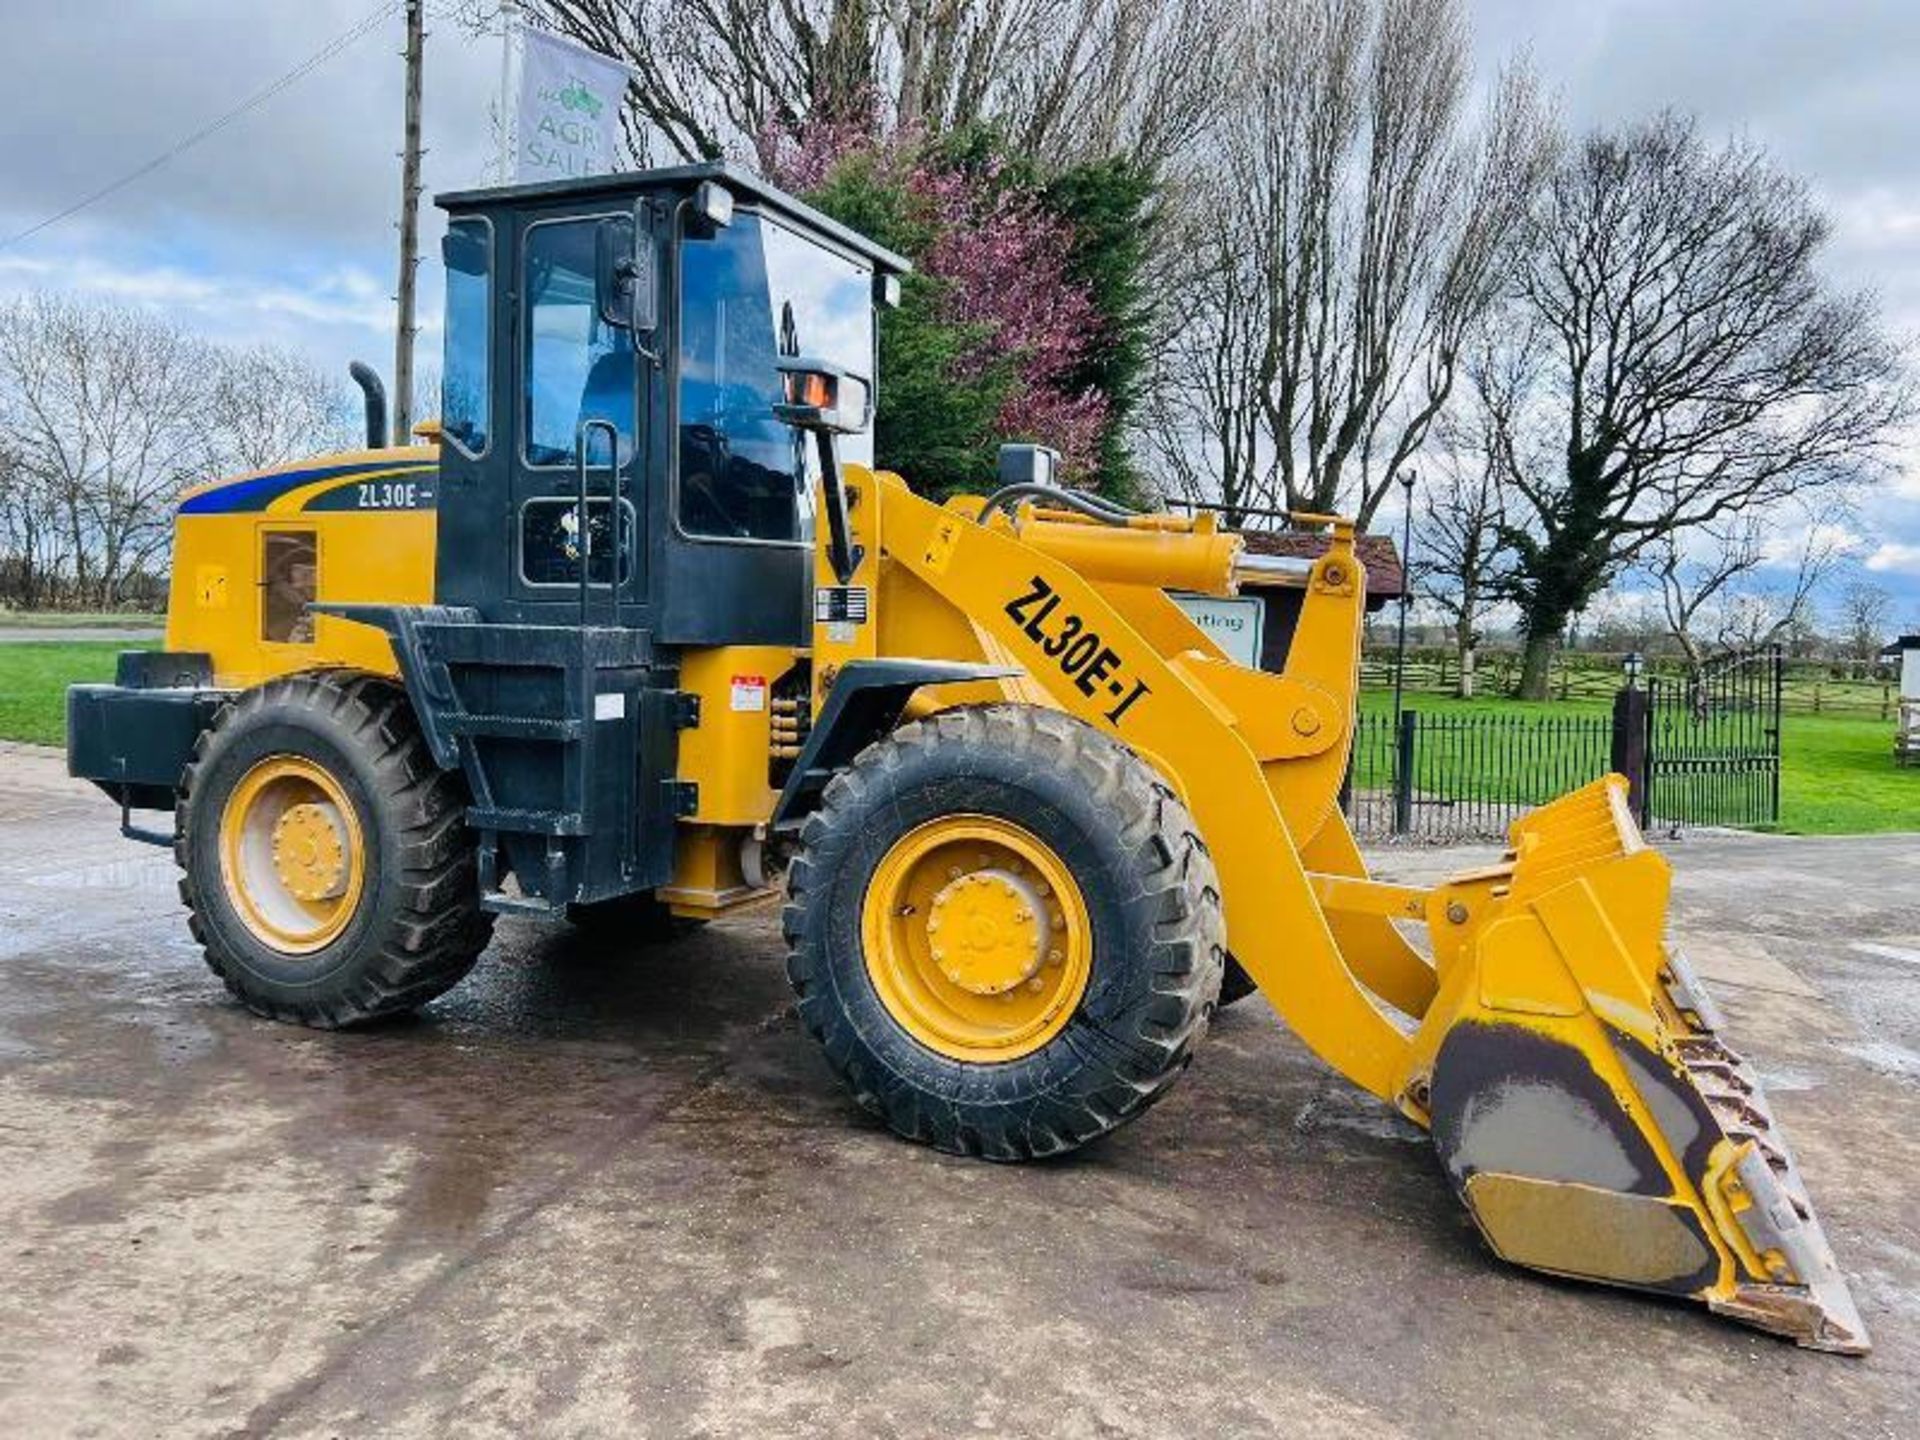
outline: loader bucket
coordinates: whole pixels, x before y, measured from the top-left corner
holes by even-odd
[[[1427,907],[1440,985],[1416,1038],[1408,1108],[1424,1110],[1445,1169],[1489,1245],[1507,1261],[1552,1273],[1702,1300],[1713,1310],[1817,1349],[1864,1354],[1870,1342],[1754,1070],[1718,1037],[1719,1016],[1683,956],[1663,941],[1670,868],[1643,840],[1626,806],[1625,781],[1610,776],[1532,813],[1514,825],[1506,864],[1455,878],[1431,892]]]

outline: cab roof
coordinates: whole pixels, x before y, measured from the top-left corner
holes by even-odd
[[[904,274],[912,270],[912,262],[817,210],[732,162],[718,161],[533,183],[475,188],[437,194],[434,202],[449,213],[516,203],[539,203],[610,196],[630,196],[653,189],[689,189],[706,180],[725,186],[738,200],[748,201],[830,239],[870,262],[879,273]]]

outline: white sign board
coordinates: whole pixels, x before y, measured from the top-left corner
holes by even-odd
[[[1247,668],[1259,668],[1265,610],[1264,599],[1252,596],[1225,598],[1193,594],[1174,594],[1173,598],[1193,621],[1235,662]]]
[[[565,179],[605,173],[616,169],[621,110],[629,75],[627,67],[603,55],[542,31],[522,28],[520,80],[515,126],[517,179],[524,182]]]
[[[1902,699],[1920,700],[1920,647],[1904,649],[1902,653],[1902,668],[1901,695]]]

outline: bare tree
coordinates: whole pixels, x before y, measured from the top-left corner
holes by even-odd
[[[1867,580],[1854,580],[1843,588],[1838,598],[1838,611],[1843,641],[1851,658],[1867,664],[1875,660],[1884,643],[1893,611],[1893,596],[1883,587]]]
[[[363,438],[356,422],[358,407],[344,380],[335,380],[293,351],[270,346],[259,346],[214,354],[202,398],[202,429],[208,474],[216,474],[263,469],[320,450],[347,449],[359,444]],[[432,413],[433,403],[413,413]]]
[[[1233,0],[744,0],[529,0],[534,22],[628,63],[635,71],[623,117],[630,158],[640,161],[767,155],[765,147],[810,125],[849,125],[874,133],[900,125],[941,132],[985,121],[1000,129],[1017,151],[1048,164],[1124,154],[1152,168],[1181,150],[1202,130],[1220,95],[1224,55],[1219,39]],[[468,0],[462,16],[475,29],[492,21],[491,0]]]
[[[41,488],[49,513],[62,528],[78,591],[84,602],[115,605],[122,582],[160,554],[169,543],[169,504],[184,482],[197,472],[202,450],[198,406],[211,370],[208,346],[139,311],[35,295],[0,308],[0,434]]]
[[[76,603],[111,607],[124,601],[129,584],[160,572],[171,542],[173,503],[185,485],[233,471],[255,469],[351,441],[352,431],[343,392],[290,352],[265,349],[226,351],[142,311],[36,294],[0,306],[0,583],[8,600],[25,605]]]
[[[1510,559],[1506,543],[1511,465],[1502,445],[1513,403],[1533,363],[1533,352],[1524,343],[1501,347],[1483,343],[1463,366],[1469,382],[1467,402],[1442,414],[1437,430],[1441,460],[1431,469],[1423,500],[1418,591],[1447,615],[1453,630],[1459,667],[1458,695],[1470,699],[1475,692],[1477,654],[1486,613],[1497,603],[1503,571]]]
[[[1198,234],[1187,272],[1161,287],[1171,302],[1166,330],[1190,333],[1195,343],[1169,348],[1161,386],[1191,391],[1203,410],[1199,448],[1218,469],[1216,488],[1228,501],[1309,510],[1350,509],[1366,524],[1390,488],[1391,479],[1423,445],[1452,390],[1463,350],[1500,291],[1510,241],[1551,164],[1553,137],[1529,76],[1517,67],[1500,77],[1477,126],[1469,117],[1467,37],[1458,0],[1245,0],[1230,38],[1236,66],[1228,109],[1209,135],[1213,162],[1198,169],[1186,196]]]
[[[1520,561],[1507,593],[1520,606],[1526,645],[1521,694],[1543,698],[1551,649],[1567,624],[1613,577],[1674,535],[1801,494],[1873,478],[1885,464],[1892,432],[1913,411],[1902,354],[1883,334],[1871,296],[1834,294],[1816,266],[1829,227],[1802,185],[1744,140],[1710,149],[1691,120],[1669,114],[1646,123],[1589,137],[1559,169],[1528,225],[1519,315],[1550,338],[1554,367],[1517,411],[1506,444],[1514,459],[1518,518],[1511,535]]]
[[[10,447],[0,446],[0,600],[27,609],[45,608],[56,602],[69,557],[47,483]]]
[[[1712,652],[1756,649],[1783,639],[1808,615],[1816,591],[1850,554],[1850,538],[1839,522],[1846,512],[1842,504],[1821,515],[1797,501],[1779,510],[1751,510],[1702,524],[1691,531],[1671,530],[1649,547],[1642,565],[1657,583],[1668,627],[1690,670],[1697,672]]]
[[[1267,303],[1258,275],[1244,261],[1242,214],[1211,214],[1203,204],[1169,206],[1163,243],[1149,259],[1148,291],[1162,296],[1161,346],[1157,366],[1159,382],[1146,387],[1139,428],[1163,489],[1187,499],[1221,504],[1228,526],[1241,526],[1250,510],[1276,505],[1271,449],[1263,450],[1260,368]]]

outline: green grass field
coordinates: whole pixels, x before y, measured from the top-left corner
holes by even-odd
[[[1845,834],[1920,830],[1920,767],[1897,767],[1892,758],[1893,724],[1879,720],[1791,715],[1783,719],[1782,764],[1782,829],[1797,834]]]
[[[65,690],[69,684],[113,680],[117,654],[126,649],[139,647],[120,642],[34,642],[0,643],[0,739],[55,745],[65,742]]]
[[[1892,761],[1892,725],[1876,718],[1789,715],[1784,718],[1781,828],[1794,833],[1833,834],[1920,830],[1920,768],[1900,769]],[[0,642],[0,738],[56,745],[64,742],[64,691],[70,683],[111,680],[121,642]],[[1421,694],[1407,702],[1423,716],[1472,713],[1516,716],[1605,717],[1609,707],[1601,701],[1521,702],[1498,699],[1464,701]],[[1364,691],[1362,709],[1378,716],[1392,713],[1391,691]],[[1498,799],[1499,779],[1491,776],[1473,787]],[[1449,786],[1468,784],[1466,776],[1452,775]],[[1359,783],[1368,784],[1365,755]]]

